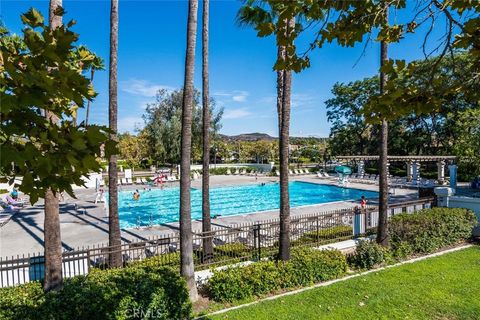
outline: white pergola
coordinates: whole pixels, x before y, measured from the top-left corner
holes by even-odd
[[[407,180],[410,181],[417,182],[420,178],[420,172],[421,164],[427,162],[437,162],[438,182],[439,184],[443,184],[445,180],[445,168],[448,163],[450,178],[450,185],[455,188],[456,186],[457,167],[455,164],[456,156],[388,156],[387,161],[387,169],[391,161],[392,162],[405,162],[407,166]],[[357,174],[361,176],[365,175],[365,161],[379,161],[379,155],[359,155],[357,156],[337,156],[336,159],[341,161],[356,162],[358,165],[358,169]]]

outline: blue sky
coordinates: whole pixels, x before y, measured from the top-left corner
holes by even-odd
[[[276,51],[274,38],[257,38],[255,30],[237,27],[235,17],[240,5],[240,1],[212,0],[210,15],[210,93],[225,110],[222,133],[233,134],[252,132],[264,132],[277,137],[275,94],[275,74],[272,69],[275,59]],[[183,86],[183,79],[186,35],[187,1],[119,1],[119,56],[118,60],[119,100],[119,131],[133,131],[135,125],[143,125],[142,117],[146,103],[153,101],[155,92],[160,88],[175,89]],[[379,50],[377,43],[370,43],[362,56],[363,45],[352,48],[342,48],[332,44],[311,54],[311,67],[299,74],[294,75],[292,101],[291,136],[328,136],[330,126],[326,119],[324,101],[331,97],[330,90],[335,82],[348,82],[375,75],[378,69]],[[64,0],[64,7],[67,12],[65,20],[76,19],[74,31],[80,34],[79,44],[84,44],[103,58],[108,66],[109,42],[109,1],[74,1]],[[22,27],[19,16],[33,6],[38,9],[47,17],[48,1],[3,1],[0,5],[1,18],[9,30],[19,33]],[[91,121],[106,124],[108,120],[108,71],[101,71],[95,74],[94,86],[99,95],[92,104]],[[396,59],[412,60],[422,57],[420,36],[415,35],[404,40],[401,45],[391,45],[390,56]],[[199,29],[197,40],[195,86],[201,89],[201,33]],[[300,48],[307,43],[308,34],[297,43]],[[201,24],[201,1],[199,7],[199,28]],[[79,118],[84,120],[84,112],[80,111]]]

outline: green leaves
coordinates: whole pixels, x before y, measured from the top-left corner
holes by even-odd
[[[40,12],[33,8],[30,9],[30,10],[21,16],[21,19],[23,23],[33,28],[43,26],[44,20],[44,19]]]
[[[3,63],[0,96],[2,103],[2,123],[0,157],[1,170],[13,183],[13,178],[17,176],[24,177],[19,189],[30,196],[32,202],[43,196],[49,187],[55,192],[67,192],[73,196],[72,184],[83,184],[82,178],[91,172],[101,170],[96,157],[101,155],[101,149],[105,144],[106,154],[116,153],[115,142],[109,140],[109,130],[103,126],[76,127],[69,119],[76,107],[83,107],[84,99],[92,99],[95,95],[89,80],[82,73],[82,64],[98,62],[98,58],[85,48],[79,50],[74,43],[79,37],[69,29],[75,22],[69,23],[67,27],[61,27],[53,30],[44,24],[43,18],[37,10],[32,9],[21,17],[27,27],[23,31],[23,37],[11,36],[7,34],[0,39],[0,47]],[[42,115],[46,112],[57,117],[59,121],[51,120]],[[57,13],[63,14],[63,9]]]

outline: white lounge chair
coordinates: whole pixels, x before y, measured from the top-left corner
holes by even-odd
[[[276,170],[275,172],[276,176],[280,176],[280,174],[279,170]]]
[[[127,185],[128,183],[126,178],[121,178],[120,181],[122,185]]]
[[[231,168],[227,168],[226,174],[229,175],[233,174],[232,173],[230,169]]]
[[[289,170],[289,175],[294,175],[294,174],[292,170]]]

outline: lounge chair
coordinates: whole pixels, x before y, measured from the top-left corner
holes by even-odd
[[[131,178],[126,178],[127,184],[131,185],[132,183],[133,185],[133,179]]]
[[[127,185],[128,183],[127,179],[125,178],[121,178],[120,181],[122,185]]]
[[[294,174],[292,170],[289,170],[289,175],[294,175]]]
[[[238,168],[237,167],[234,173],[234,175],[239,175],[240,173]]]
[[[227,168],[226,174],[229,175],[233,174],[232,173],[230,169],[231,168]]]
[[[141,178],[137,177],[135,181],[136,184],[142,184]]]
[[[323,173],[319,171],[318,173],[317,171],[317,177],[320,178],[324,178]]]
[[[275,172],[276,176],[280,176],[280,174],[279,170],[276,170]]]

